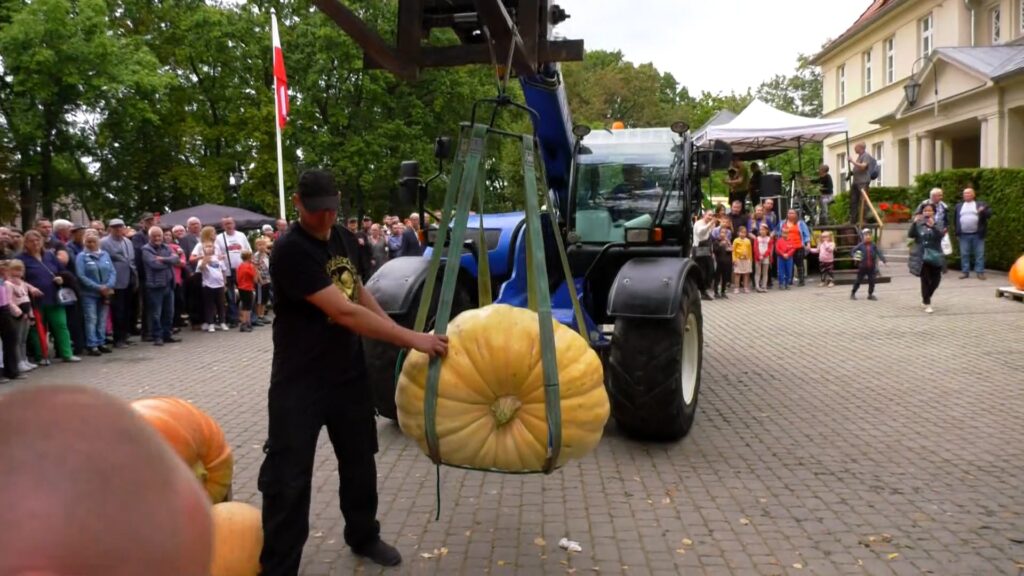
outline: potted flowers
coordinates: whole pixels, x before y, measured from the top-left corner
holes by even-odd
[[[911,216],[911,212],[910,208],[899,203],[880,202],[879,206],[884,222],[889,223],[897,223],[908,222]]]

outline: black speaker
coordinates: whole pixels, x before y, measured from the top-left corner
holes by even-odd
[[[781,174],[771,173],[764,173],[761,178],[760,196],[762,199],[772,197],[777,197],[781,196],[783,190]],[[778,205],[777,200],[775,205]]]

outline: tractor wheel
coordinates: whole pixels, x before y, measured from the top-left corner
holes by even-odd
[[[387,342],[363,337],[363,345],[369,383],[374,393],[376,409],[380,415],[391,420],[397,421],[397,410],[395,400],[398,373],[396,367],[401,349]],[[456,287],[450,318],[454,319],[459,313],[472,307],[473,301],[464,285],[460,282]],[[414,326],[424,285],[418,288],[409,310],[404,314],[393,316],[393,320],[401,326],[412,329]],[[429,332],[433,328],[440,295],[442,269],[439,273],[425,327],[425,331]]]
[[[678,440],[686,436],[695,420],[701,379],[703,348],[703,324],[699,291],[694,281],[686,281],[678,314],[669,320],[625,318],[616,318],[609,360],[609,380],[608,385],[612,415],[621,429],[629,436],[643,440],[666,441]]]

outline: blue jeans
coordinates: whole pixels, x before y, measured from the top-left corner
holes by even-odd
[[[973,253],[975,272],[979,274],[984,273],[984,238],[975,233],[973,234],[961,234],[959,237],[959,244],[961,256],[961,271],[966,274],[970,272],[970,258]]]
[[[174,303],[173,286],[156,287],[146,286],[145,290],[150,320],[150,334],[155,342],[169,340],[172,335],[172,323]]]
[[[778,274],[778,279],[780,287],[792,285],[793,281],[794,267],[794,259],[791,257],[787,259],[780,256],[776,259]]]
[[[81,298],[85,323],[85,339],[87,348],[94,348],[104,345],[106,341],[106,328],[109,305],[100,295],[87,294],[83,293]]]

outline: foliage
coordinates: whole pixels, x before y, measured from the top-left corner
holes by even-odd
[[[1024,169],[984,169],[980,168],[951,170],[918,175],[914,187],[871,188],[869,193],[876,206],[881,202],[898,203],[909,207],[913,212],[922,201],[928,198],[931,189],[937,187],[944,191],[944,199],[950,210],[950,234],[954,250],[949,260],[958,268],[959,248],[953,223],[955,206],[961,199],[962,190],[967,187],[974,187],[978,198],[991,206],[992,214],[986,238],[986,267],[1006,271],[1024,251],[1024,236],[1020,233],[1024,226]],[[830,215],[834,221],[845,222],[849,204],[849,194],[839,194],[831,208]]]
[[[988,225],[985,248],[985,267],[1007,271],[1024,251],[1024,200],[1024,169],[978,169],[951,170],[919,175],[916,180],[916,192],[918,201],[925,199],[932,187],[943,188],[945,201],[950,207],[950,234],[954,249],[953,259],[959,263],[959,248],[952,222],[955,206],[961,199],[961,190],[971,186],[976,192],[978,200],[988,203],[992,212]]]
[[[474,100],[495,95],[494,71],[489,65],[425,70],[417,83],[406,83],[383,71],[364,69],[362,49],[309,1],[250,0],[234,2],[123,0],[0,1],[0,219],[20,212],[24,227],[35,219],[37,206],[46,217],[65,216],[71,207],[82,208],[92,218],[135,217],[142,211],[164,212],[208,201],[277,214],[278,191],[269,10],[277,10],[289,79],[292,115],[283,133],[285,191],[293,189],[301,170],[315,166],[332,170],[342,190],[344,214],[380,216],[409,208],[398,202],[397,177],[402,160],[418,159],[424,177],[434,172],[433,141],[441,135],[456,138]],[[665,126],[682,119],[696,130],[721,109],[739,112],[754,98],[754,92],[692,95],[677,79],[650,63],[632,64],[619,51],[589,51],[583,60],[562,66],[574,121],[601,128],[619,119],[631,127]],[[487,164],[488,210],[521,209],[521,161],[517,142],[504,142],[492,149]],[[795,76],[774,78],[757,89],[756,95],[785,110],[803,114],[814,110],[820,79],[802,56]],[[386,39],[394,39],[398,0],[347,0],[347,4]],[[531,132],[528,118],[510,114],[498,123],[509,132]],[[438,207],[447,181],[444,175],[430,188],[430,205]],[[788,177],[795,160],[784,154],[770,163]],[[236,190],[228,187],[228,173],[243,171],[243,183]],[[803,166],[812,170],[821,155],[807,148]],[[429,42],[450,45],[453,35],[434,32]],[[508,86],[512,98],[523,101],[517,82]]]

